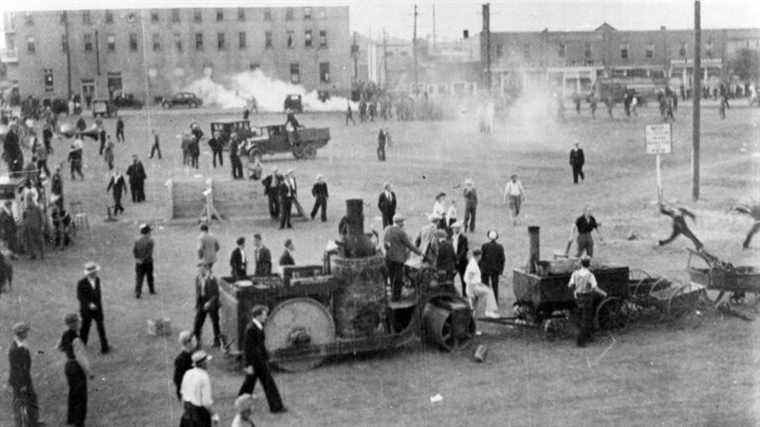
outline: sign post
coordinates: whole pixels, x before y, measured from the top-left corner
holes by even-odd
[[[663,192],[662,189],[661,166],[661,154],[670,154],[672,151],[672,128],[671,123],[665,123],[661,124],[647,125],[645,130],[646,142],[646,154],[656,154],[656,169],[657,191],[658,202],[662,201]]]

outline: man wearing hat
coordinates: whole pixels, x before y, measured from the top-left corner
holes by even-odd
[[[464,232],[475,232],[475,220],[478,201],[477,192],[473,185],[473,181],[467,177],[464,184],[463,195],[465,202],[464,227]]]
[[[234,132],[230,134],[229,141],[229,152],[232,175],[233,179],[243,179],[243,172],[242,163],[240,157],[241,145],[241,141],[238,140],[238,135]]]
[[[202,345],[201,333],[207,314],[211,319],[214,336],[213,347],[219,347],[221,344],[220,338],[219,315],[219,309],[221,305],[219,299],[219,286],[216,278],[212,275],[209,265],[202,261],[198,263],[199,272],[195,282],[196,292],[196,312],[193,333],[197,339],[198,345]]]
[[[152,228],[146,224],[142,224],[139,229],[141,236],[135,242],[133,248],[133,254],[136,264],[135,272],[136,270],[135,298],[141,298],[143,280],[146,276],[150,294],[155,294],[153,268],[153,260],[152,256],[154,245],[154,241],[151,236]]]
[[[512,174],[509,180],[505,186],[504,195],[504,203],[508,205],[509,209],[512,213],[513,221],[513,225],[517,225],[517,221],[519,216],[522,203],[525,201],[525,190],[521,182],[516,174]]]
[[[503,246],[495,241],[499,238],[497,231],[491,230],[486,234],[489,241],[482,245],[482,258],[479,265],[482,273],[482,282],[487,286],[492,288],[497,304],[499,300],[499,276],[503,273],[505,265],[505,254]]]
[[[231,427],[255,427],[252,417],[252,410],[254,399],[251,394],[242,394],[236,398],[234,405],[237,413],[232,422]]]
[[[112,191],[112,195],[114,203],[114,215],[118,215],[120,212],[124,213],[124,209],[121,203],[122,194],[127,191],[125,180],[123,176],[120,172],[118,167],[114,169],[113,174],[109,180],[106,191]],[[133,197],[134,200],[134,194]]]
[[[279,186],[280,206],[280,229],[289,228],[293,228],[290,222],[291,216],[292,205],[295,198],[296,190],[296,185],[293,176],[293,168],[287,171],[285,178],[281,181]]]
[[[569,160],[569,164],[571,165],[573,178],[573,183],[576,184],[578,183],[578,179],[580,176],[581,181],[586,180],[582,169],[585,163],[585,158],[583,150],[579,147],[579,142],[575,142],[573,147],[570,151]],[[611,115],[611,107],[609,110]]]
[[[271,254],[268,248],[263,243],[262,235],[258,234],[254,234],[254,250],[255,268],[254,275],[259,276],[267,276],[271,275],[272,265]]]
[[[577,270],[573,272],[567,286],[572,289],[581,315],[580,329],[577,338],[577,345],[583,347],[592,336],[595,311],[595,301],[597,294],[605,298],[606,292],[598,287],[594,274],[589,270],[591,259],[588,255],[581,256],[581,267]]]
[[[380,193],[378,200],[378,208],[381,213],[384,228],[393,224],[394,223],[393,219],[396,212],[397,202],[396,196],[391,187],[391,183],[384,183],[384,191]]]
[[[433,214],[429,214],[428,219],[429,223],[423,226],[415,240],[415,244],[423,255],[426,262],[430,264],[435,265],[437,257],[437,241],[435,233],[438,229],[440,218]]]
[[[110,352],[110,347],[106,335],[104,324],[104,317],[102,304],[101,285],[100,279],[97,274],[100,268],[95,262],[86,262],[84,271],[85,277],[80,280],[77,285],[77,298],[80,304],[80,313],[82,321],[81,330],[79,336],[83,343],[87,345],[90,327],[92,322],[95,321],[101,347],[101,353],[106,354]]]
[[[328,188],[326,183],[324,180],[322,175],[317,175],[316,180],[311,190],[312,194],[315,199],[315,203],[311,212],[311,219],[314,220],[318,210],[321,210],[320,215],[321,222],[326,222],[327,218],[326,215],[326,211],[328,195]]]
[[[265,193],[268,199],[269,210],[271,218],[275,219],[279,217],[279,204],[278,197],[279,185],[281,178],[277,167],[274,167],[269,175],[262,180],[262,184],[265,189]]]
[[[397,301],[401,299],[403,285],[404,283],[404,264],[408,257],[410,251],[422,257],[423,253],[412,243],[408,235],[403,229],[405,219],[401,214],[396,214],[393,219],[394,224],[386,228],[383,238],[383,242],[385,250],[386,265],[388,270],[388,274],[392,290],[391,301]]]
[[[220,137],[220,132],[216,131],[209,140],[208,144],[212,152],[212,164],[213,168],[217,168],[217,159],[218,159],[220,167],[223,167],[223,143]]]
[[[210,232],[207,224],[201,224],[200,229],[201,233],[198,238],[198,244],[197,248],[199,261],[205,265],[210,269],[217,260],[217,254],[220,248],[218,241]]]
[[[269,364],[269,355],[265,345],[264,325],[268,314],[268,307],[261,305],[255,305],[251,310],[251,322],[246,328],[244,340],[244,356],[246,377],[239,391],[239,396],[252,394],[257,380],[261,382],[271,413],[285,412],[279,392],[272,376]]]
[[[174,368],[173,381],[175,385],[177,397],[180,401],[182,400],[181,391],[181,385],[184,374],[193,367],[191,355],[198,349],[197,342],[194,335],[189,331],[185,330],[180,332],[178,339],[179,343],[182,347],[182,352],[174,359]]]
[[[452,233],[452,243],[456,256],[456,270],[459,275],[461,283],[461,290],[462,296],[467,297],[466,285],[464,281],[464,275],[468,261],[468,240],[462,231],[462,223],[458,221],[451,225]]]
[[[194,367],[184,374],[180,388],[184,409],[180,425],[182,427],[211,427],[213,423],[219,423],[219,416],[213,410],[213,402],[211,384],[209,375],[207,371],[207,362],[212,358],[202,350],[198,350],[193,353],[191,357]]]
[[[139,160],[137,155],[133,154],[132,158],[133,160],[132,164],[126,169],[126,174],[129,178],[130,191],[132,192],[132,200],[134,203],[145,202],[144,183],[147,177],[143,164]]]
[[[37,396],[33,387],[30,369],[31,367],[31,354],[26,340],[30,327],[28,323],[24,322],[20,322],[13,325],[12,329],[14,337],[8,352],[10,373],[8,382],[12,389],[13,395],[13,409],[14,415],[17,425],[22,426],[37,426],[38,410]],[[26,420],[27,424],[22,423]]]
[[[287,266],[291,266],[296,264],[295,263],[292,253],[295,250],[294,245],[291,239],[286,239],[284,243],[284,249],[283,253],[279,259],[279,267]]]
[[[231,253],[230,259],[231,275],[234,281],[243,280],[247,277],[247,257],[245,251],[245,237],[239,237],[236,241],[237,246]]]
[[[435,218],[438,229],[447,229],[446,210],[445,202],[446,200],[446,193],[441,192],[436,195],[431,215]]]

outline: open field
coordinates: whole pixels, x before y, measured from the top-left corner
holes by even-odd
[[[577,349],[571,340],[548,342],[532,331],[487,327],[481,341],[489,345],[488,361],[482,365],[471,362],[469,353],[447,354],[419,345],[377,355],[340,358],[310,372],[275,376],[289,413],[269,415],[263,395],[256,404],[257,425],[757,425],[760,421],[760,325],[705,312],[682,323],[633,325],[620,333],[601,336],[587,348]],[[410,235],[417,233],[439,190],[457,195],[461,216],[463,207],[457,186],[467,177],[473,178],[480,195],[477,232],[470,236],[471,247],[485,239],[486,229],[497,229],[507,252],[507,269],[501,285],[501,311],[508,313],[512,303],[511,269],[528,261],[527,224],[540,226],[543,259],[564,247],[573,220],[589,202],[607,240],[595,248],[601,259],[684,280],[687,242],[682,237],[666,248],[655,248],[656,240],[670,235],[670,220],[656,211],[654,158],[644,154],[644,125],[658,121],[653,107],[634,118],[610,120],[599,114],[597,120],[568,111],[566,124],[545,123],[532,119],[498,125],[494,137],[480,137],[473,122],[386,122],[394,141],[385,164],[375,158],[377,124],[344,128],[342,114],[301,115],[298,119],[309,126],[330,126],[333,138],[316,160],[295,162],[289,155],[265,159],[265,169],[295,167],[304,209],[311,209],[310,185],[318,172],[324,174],[330,187],[327,223],[294,221],[294,230],[281,231],[267,218],[236,220],[211,227],[222,243],[217,273],[227,272],[226,260],[237,236],[261,232],[274,257],[279,257],[285,238],[294,238],[296,263],[319,263],[326,240],[336,237],[346,198],[361,197],[367,202],[365,227],[381,227],[375,201],[384,180],[393,182]],[[86,259],[101,263],[107,331],[116,352],[102,357],[92,348],[90,358],[98,378],[90,384],[88,426],[177,426],[181,409],[171,384],[172,362],[178,350],[174,337],[156,338],[146,335],[146,318],[171,317],[175,330],[190,328],[193,316],[196,224],[167,222],[167,179],[195,175],[181,166],[177,134],[196,120],[207,134],[209,121],[226,115],[188,112],[151,113],[150,122],[161,134],[164,160],[146,160],[150,145],[144,112],[131,113],[125,118],[127,143],[116,145],[117,165],[125,169],[133,152],[142,156],[148,174],[147,203],[137,207],[126,200],[126,214],[113,224],[101,221],[111,197],[105,194],[106,168],[93,141],[85,142],[85,182],[64,180],[65,200],[83,200],[93,229],[78,236],[72,249],[47,255],[44,262],[17,260],[13,291],[0,297],[0,351],[6,353],[12,323],[21,319],[32,322],[31,347],[45,352],[34,357],[32,369],[44,419],[52,426],[65,419],[66,387],[61,354],[53,348],[63,329],[63,313],[78,310],[74,290]],[[760,109],[729,109],[727,121],[720,121],[714,108],[702,109],[702,199],[697,203],[690,202],[691,109],[684,105],[676,116],[674,153],[663,158],[665,197],[686,203],[699,215],[694,230],[710,251],[738,264],[760,265],[760,239],[747,251],[741,251],[741,242],[752,221],[726,212],[734,200],[760,199],[760,157],[751,153],[760,139]],[[134,300],[132,246],[139,222],[155,222],[157,295]],[[220,353],[209,368],[222,425],[229,425],[234,414],[232,404],[243,377],[226,370]],[[514,228],[501,201],[502,186],[512,172],[519,173],[528,193],[523,224]],[[587,155],[586,183],[573,187],[567,155],[573,141],[580,141]],[[229,178],[229,169],[212,171],[210,153],[205,145],[199,173],[221,179]],[[8,390],[0,414],[0,426],[11,425]],[[68,143],[54,142],[56,151],[49,164],[65,159]],[[254,118],[260,124],[284,121],[284,116]],[[8,358],[1,357],[0,368],[5,383]],[[439,392],[444,401],[432,405],[428,399]],[[105,120],[108,131],[114,132],[114,120]],[[625,239],[632,230],[640,240]],[[210,339],[208,322],[203,338]]]

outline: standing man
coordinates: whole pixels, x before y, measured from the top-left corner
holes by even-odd
[[[387,140],[386,139],[387,135],[385,131],[381,128],[378,133],[378,138],[377,156],[379,161],[386,161],[386,153],[385,149]]]
[[[14,337],[8,352],[9,364],[9,378],[8,382],[12,390],[12,407],[17,426],[38,426],[38,413],[39,409],[36,394],[32,383],[31,372],[31,354],[26,340],[30,327],[27,322],[20,322],[13,325],[12,329]]]
[[[509,209],[512,213],[513,221],[513,226],[517,225],[519,215],[522,203],[525,201],[526,195],[524,188],[521,182],[516,174],[512,174],[505,187],[504,194],[504,200],[505,204],[508,204]]]
[[[201,224],[200,228],[201,232],[198,238],[197,250],[199,261],[205,265],[210,269],[212,268],[217,259],[217,254],[220,248],[218,240],[209,231],[207,224]]]
[[[127,192],[126,184],[123,176],[117,168],[116,168],[107,186],[107,192],[111,191],[114,203],[114,214],[115,216],[119,214],[119,212],[124,212],[124,209],[121,203],[121,200],[123,192]]]
[[[482,274],[482,282],[487,286],[491,286],[495,298],[498,304],[499,298],[499,276],[503,273],[505,265],[505,254],[503,246],[495,241],[499,238],[497,231],[491,230],[487,234],[488,242],[482,245],[481,249],[482,255],[479,266]]]
[[[476,213],[478,201],[477,192],[473,185],[473,181],[469,178],[466,178],[464,185],[463,196],[465,200],[464,229],[465,232],[475,232]]]
[[[247,257],[245,251],[245,237],[239,237],[236,241],[237,246],[231,253],[230,259],[231,273],[233,281],[244,280],[247,276]]]
[[[63,199],[63,182],[61,174],[61,168],[60,164],[55,166],[53,174],[51,178],[51,194],[58,197],[57,203],[58,203],[60,208],[63,208],[64,204]]]
[[[463,297],[467,297],[466,285],[464,281],[464,275],[468,261],[468,240],[462,231],[462,223],[457,221],[451,226],[453,234],[452,237],[452,244],[454,248],[456,256],[456,270],[459,275],[461,283],[461,293]]]
[[[275,413],[285,412],[277,386],[271,374],[269,363],[269,355],[265,345],[265,336],[263,326],[266,321],[268,313],[268,307],[261,305],[255,305],[251,310],[251,322],[246,328],[244,340],[245,379],[239,391],[238,396],[245,394],[252,394],[257,380],[261,382],[266,396],[270,412]]]
[[[199,153],[200,155],[199,148],[200,141],[204,134],[200,128],[197,123],[193,122],[191,126],[191,133],[193,137],[188,147],[189,152],[190,156],[190,165],[198,170],[199,167],[198,163]]]
[[[290,222],[291,216],[292,204],[295,197],[295,184],[292,178],[292,174],[288,173],[285,178],[281,181],[279,186],[280,206],[280,229],[289,228],[293,228]]]
[[[284,249],[283,253],[280,258],[278,263],[280,267],[287,266],[291,266],[296,264],[292,255],[295,249],[294,245],[291,239],[286,239],[284,243]]]
[[[200,347],[202,344],[201,335],[203,326],[207,315],[211,318],[213,333],[214,334],[213,347],[219,347],[221,344],[220,338],[219,315],[219,309],[221,305],[219,301],[219,286],[217,280],[210,271],[210,266],[203,262],[198,262],[199,272],[195,282],[196,292],[196,313],[194,321],[194,328],[193,333]]]
[[[350,103],[351,102],[347,102],[346,118],[345,122],[347,127],[350,120],[353,125],[356,125],[355,119],[353,118],[352,107]]]
[[[665,245],[676,239],[679,235],[683,235],[692,241],[697,251],[700,251],[703,246],[697,237],[692,233],[687,224],[685,219],[686,215],[694,221],[696,220],[696,216],[692,212],[685,208],[681,207],[674,207],[668,206],[661,201],[659,207],[661,213],[672,218],[672,232],[669,238],[659,241],[657,245],[661,246]]]
[[[313,221],[319,209],[320,211],[320,217],[322,222],[326,222],[327,218],[326,215],[326,211],[328,195],[328,188],[326,183],[324,180],[322,175],[317,175],[316,181],[311,190],[312,194],[315,199],[315,203],[311,213],[311,218]]]
[[[147,177],[145,170],[136,153],[133,157],[133,162],[126,171],[126,174],[129,178],[130,191],[132,192],[132,199],[134,203],[145,202],[144,183]]]
[[[192,369],[192,361],[191,356],[197,349],[197,343],[194,336],[190,331],[185,330],[180,332],[178,340],[182,348],[182,352],[174,359],[174,369],[173,380],[176,390],[177,397],[180,401],[182,400],[181,391],[181,385],[184,374],[189,370]]]
[[[86,262],[84,269],[85,277],[80,280],[77,285],[77,298],[80,304],[80,313],[82,321],[81,329],[79,337],[86,346],[92,321],[95,321],[101,347],[101,354],[106,354],[110,352],[110,347],[106,335],[104,324],[104,317],[101,292],[101,283],[97,273],[101,269],[95,262]]]
[[[106,132],[102,125],[99,125],[98,134],[99,139],[100,143],[99,150],[99,155],[102,155],[104,150],[106,139]]]
[[[598,287],[595,277],[589,269],[590,263],[590,256],[584,255],[581,259],[581,268],[573,272],[567,287],[572,288],[581,316],[580,329],[577,338],[577,345],[582,348],[592,336],[595,311],[595,297],[597,293],[606,298],[606,292]]]
[[[213,133],[212,138],[209,139],[208,144],[212,152],[212,164],[213,168],[217,168],[217,159],[218,159],[220,167],[223,167],[223,143],[220,139],[220,134],[218,131]]]
[[[117,141],[118,142],[125,142],[124,133],[124,123],[121,117],[122,116],[118,116],[116,124],[116,128],[115,133]]]
[[[261,234],[254,234],[254,251],[255,267],[254,276],[267,276],[271,275],[272,266],[270,250],[263,244]]]
[[[69,387],[66,424],[78,427],[84,427],[87,410],[87,379],[94,379],[83,345],[86,345],[78,334],[80,319],[76,313],[68,313],[64,319],[67,329],[62,335],[57,347],[66,357],[64,370],[67,381]]]
[[[184,412],[181,419],[180,426],[205,427],[210,427],[219,423],[219,416],[214,412],[212,407],[213,403],[212,392],[210,380],[207,370],[207,361],[212,358],[202,350],[197,350],[192,354],[191,359],[194,367],[185,373],[181,383],[180,392],[182,399]]]
[[[44,234],[44,229],[46,225],[46,220],[45,215],[35,200],[29,200],[32,196],[31,192],[27,198],[27,205],[22,214],[22,221],[26,244],[31,259],[36,259],[38,255],[40,259],[44,259],[44,247],[45,243]]]
[[[591,232],[596,230],[600,243],[603,243],[603,239],[599,229],[599,225],[591,214],[591,209],[587,204],[584,209],[584,214],[577,218],[573,226],[566,250],[567,255],[574,239],[577,240],[577,250],[576,257],[580,257],[584,251],[589,257],[593,257],[594,247],[594,242]]]
[[[390,183],[384,183],[384,191],[380,195],[378,201],[378,207],[381,213],[384,228],[393,224],[394,223],[393,219],[396,213],[397,201],[395,193],[392,190]]]
[[[278,174],[278,170],[275,166],[270,174],[261,181],[265,189],[265,193],[268,199],[269,212],[272,219],[275,219],[279,217],[279,204],[278,200],[279,184],[280,178]]]
[[[133,254],[136,264],[136,275],[135,298],[141,298],[143,279],[147,276],[148,287],[150,294],[155,294],[153,268],[153,260],[152,255],[154,247],[154,241],[151,236],[151,227],[146,224],[141,224],[140,229],[141,237],[136,240],[133,247]]]
[[[408,257],[410,251],[422,257],[423,253],[413,245],[403,228],[405,219],[402,215],[396,214],[393,219],[394,224],[387,227],[384,234],[383,239],[387,269],[392,291],[391,301],[397,301],[401,299],[404,282],[404,264]]]
[[[578,142],[576,142],[571,150],[570,149],[569,164],[571,165],[573,178],[573,183],[576,184],[578,183],[578,177],[580,177],[582,181],[585,180],[585,177],[582,169],[585,163],[585,158],[583,150],[580,147]]]
[[[109,170],[113,170],[114,164],[114,144],[109,135],[107,139],[103,155],[104,160]]]
[[[233,132],[230,136],[229,152],[230,158],[230,162],[232,170],[232,175],[233,179],[242,179],[243,177],[242,163],[239,155],[240,147],[240,141],[238,141],[237,134]]]
[[[83,150],[82,146],[83,144],[81,139],[76,139],[72,145],[71,145],[67,160],[69,161],[70,167],[71,180],[74,181],[77,174],[78,174],[81,180],[84,180],[84,176],[82,170],[82,166]],[[18,170],[21,170],[20,166]]]
[[[149,158],[151,159],[154,157],[154,153],[158,155],[159,161],[162,157],[160,147],[160,143],[159,136],[157,130],[154,129],[152,132],[153,136],[153,143],[151,147],[150,154]]]

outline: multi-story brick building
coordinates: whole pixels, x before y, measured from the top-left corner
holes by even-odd
[[[690,88],[693,71],[693,30],[668,30],[664,27],[653,31],[620,31],[605,22],[593,31],[575,31],[565,32],[544,30],[540,32],[490,32],[490,43],[492,83],[495,87],[505,88],[516,86],[544,85],[548,83],[559,88],[567,95],[571,92],[588,90],[595,80],[601,76],[628,78],[668,78],[672,87],[686,86]],[[703,80],[706,85],[713,85],[732,79],[727,65],[740,48],[760,49],[760,28],[754,29],[702,29],[702,55]],[[484,70],[486,46],[485,33],[481,33],[481,50]]]
[[[136,10],[95,10],[24,12],[6,13],[4,17],[6,49],[2,55],[2,62],[6,64],[8,79],[16,83],[22,97],[30,95],[42,98],[66,97],[76,93],[102,99],[117,90],[149,101],[178,90],[190,82],[206,75],[217,81],[241,71],[260,69],[267,75],[288,82],[301,84],[308,90],[323,90],[335,93],[348,93],[352,73],[348,7],[281,7],[273,8],[195,8]]]

